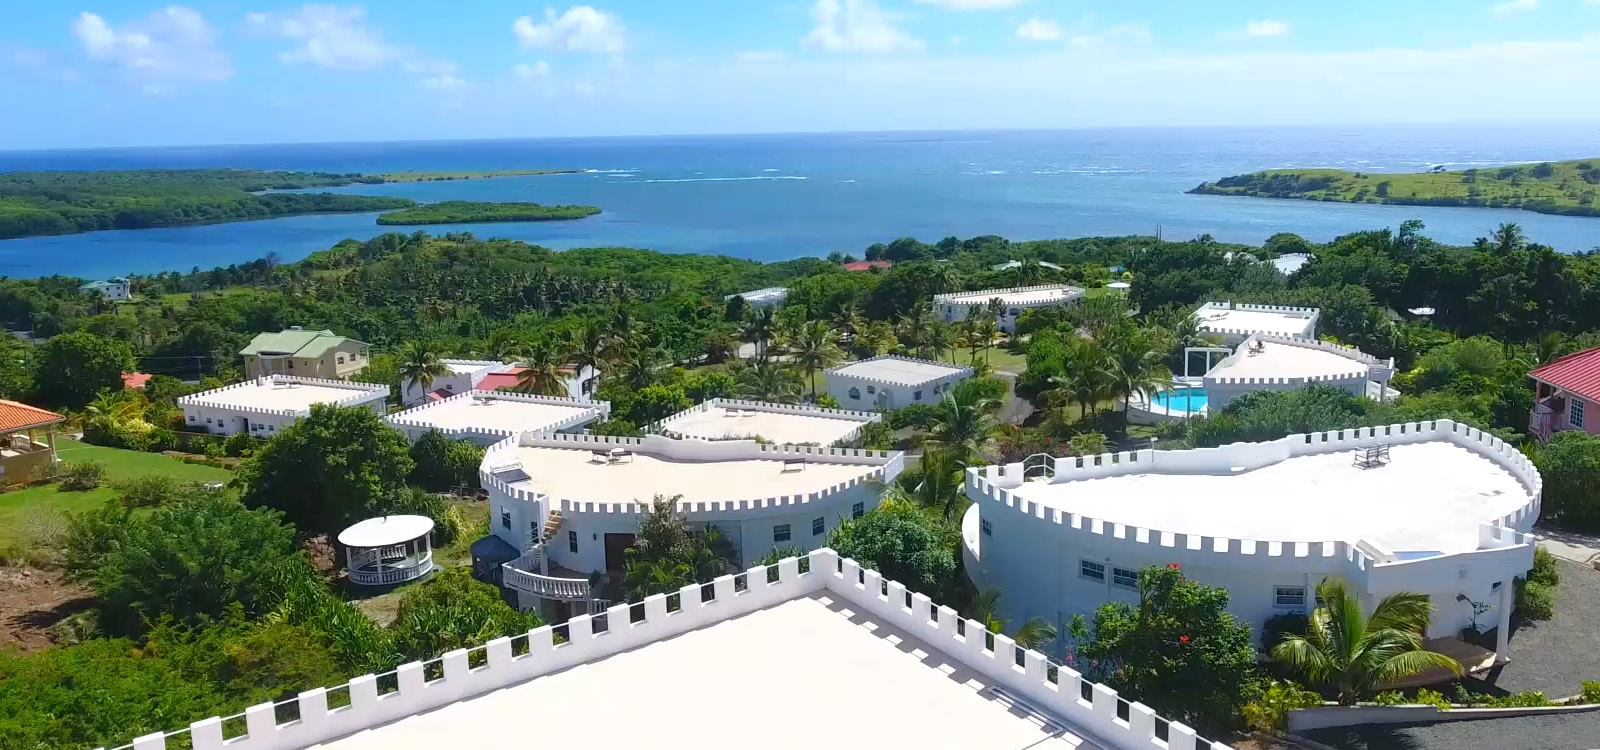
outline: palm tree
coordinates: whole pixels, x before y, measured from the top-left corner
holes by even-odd
[[[833,313],[831,317],[831,322],[841,333],[850,335],[852,337],[859,335],[867,323],[860,311],[859,306],[853,301],[846,303]]]
[[[636,390],[649,386],[656,378],[657,369],[664,357],[659,351],[653,348],[635,344],[628,348],[619,368],[624,381],[632,388]]]
[[[436,379],[450,374],[451,370],[442,362],[434,345],[428,342],[411,341],[404,344],[399,351],[399,359],[398,372],[403,388],[414,383],[424,394],[428,392]]]
[[[565,377],[561,371],[566,362],[565,354],[554,340],[547,338],[539,341],[528,347],[523,368],[518,374],[516,390],[523,393],[550,396],[565,397],[569,395]]]
[[[929,329],[927,333],[928,345],[936,359],[944,359],[944,353],[952,350],[955,340],[954,329],[949,324],[936,321]]]
[[[918,300],[908,313],[900,315],[898,323],[898,333],[903,340],[920,354],[925,350],[927,333],[937,321],[931,308],[922,300]]]
[[[1002,594],[996,589],[987,589],[976,595],[967,609],[967,617],[984,623],[986,628],[993,633],[1003,633],[1010,622],[998,616],[998,605]],[[1020,647],[1030,650],[1038,650],[1057,639],[1057,629],[1047,620],[1041,617],[1034,617],[1025,622],[1013,637],[1013,641]]]
[[[946,393],[940,404],[926,442],[936,450],[947,452],[953,460],[964,465],[969,464],[984,454],[994,443],[999,421],[993,413],[999,404],[995,400],[978,395],[975,391],[956,389]]]
[[[1507,222],[1499,225],[1492,235],[1492,240],[1497,250],[1503,253],[1512,252],[1523,248],[1526,243],[1526,236],[1519,224]]]
[[[580,372],[585,368],[592,367],[598,372],[602,369],[602,365],[611,360],[616,353],[616,340],[605,326],[596,321],[590,321],[580,329],[573,342],[573,359]]]
[[[1341,579],[1325,578],[1316,589],[1322,603],[1313,610],[1305,636],[1287,635],[1271,649],[1273,657],[1317,684],[1334,687],[1341,705],[1351,705],[1386,684],[1436,667],[1460,676],[1462,666],[1448,656],[1423,650],[1422,635],[1430,620],[1431,606],[1426,595],[1402,592],[1385,597],[1369,616],[1364,616],[1361,601],[1349,592]]]
[[[745,322],[742,329],[743,339],[755,345],[757,358],[764,361],[767,357],[767,346],[774,334],[777,324],[775,308],[768,307],[752,310],[750,317]]]
[[[984,361],[988,362],[988,356],[987,351],[992,348],[1001,333],[996,319],[991,316],[985,316],[975,323],[972,335],[976,337],[979,348],[984,352]]]
[[[764,360],[745,368],[739,373],[737,382],[741,397],[776,403],[791,403],[798,399],[800,383],[794,372],[770,360]]]
[[[1075,338],[1069,344],[1062,375],[1053,376],[1050,381],[1054,386],[1055,398],[1080,405],[1082,418],[1087,418],[1097,404],[1111,394],[1115,380],[1114,365],[1107,351],[1092,339]]]
[[[965,493],[965,464],[948,451],[930,451],[925,453],[918,467],[916,484],[910,488],[910,494],[922,507],[937,511],[946,521],[957,522],[965,511],[968,503]]]
[[[1134,329],[1113,337],[1104,345],[1109,357],[1113,391],[1116,397],[1123,400],[1125,417],[1132,396],[1138,394],[1148,398],[1156,392],[1172,384],[1172,375],[1164,361],[1166,348],[1159,345],[1150,331]]]
[[[812,399],[817,397],[815,374],[818,369],[825,369],[836,364],[844,357],[836,342],[836,335],[825,321],[811,321],[800,327],[794,340],[790,341],[789,348],[793,362],[804,370],[810,381]]]
[[[521,356],[527,348],[528,340],[522,333],[513,329],[499,329],[492,332],[488,338],[483,351],[488,358],[502,362],[509,362]]]

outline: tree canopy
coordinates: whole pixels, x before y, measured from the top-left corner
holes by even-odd
[[[245,505],[280,510],[302,533],[337,532],[350,524],[383,513],[387,503],[404,485],[415,465],[405,435],[385,425],[378,416],[366,408],[313,405],[308,416],[298,420],[262,446],[241,465],[234,482],[242,488]]]

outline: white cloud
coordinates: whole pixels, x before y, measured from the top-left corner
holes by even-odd
[[[425,77],[418,81],[418,86],[426,90],[445,91],[457,90],[467,86],[467,82],[463,79],[454,75],[447,74]]]
[[[217,47],[214,31],[198,12],[182,6],[169,6],[140,20],[116,28],[96,13],[82,12],[70,26],[89,59],[118,66],[145,83],[145,93],[168,92],[161,82],[180,80],[216,81],[228,79],[233,73],[229,58]]]
[[[1024,40],[1037,41],[1053,41],[1060,40],[1063,36],[1062,29],[1055,21],[1037,18],[1030,18],[1016,28],[1016,36]]]
[[[626,45],[626,30],[616,15],[585,5],[570,7],[558,17],[553,8],[545,8],[545,22],[536,24],[530,16],[518,17],[513,24],[513,33],[522,48],[548,48],[564,52],[618,54],[623,52]]]
[[[532,64],[520,63],[513,66],[513,72],[518,78],[527,79],[545,78],[549,76],[551,71],[550,65],[545,61],[538,61]]]
[[[1273,20],[1248,21],[1243,31],[1244,36],[1257,37],[1274,37],[1288,35],[1291,30],[1291,26],[1285,22]]]
[[[1020,5],[1022,0],[915,0],[920,3],[934,5],[949,10],[963,11],[972,10],[987,10],[1011,8]]]
[[[1506,16],[1534,10],[1538,8],[1539,4],[1539,0],[1508,0],[1493,6],[1492,10],[1497,15],[1502,16]],[[1595,4],[1595,0],[1588,0],[1589,4]]]
[[[251,13],[246,15],[246,23],[255,32],[267,36],[292,40],[298,44],[279,55],[284,62],[296,64],[309,64],[332,69],[351,70],[372,70],[405,57],[406,50],[384,42],[381,33],[365,25],[365,12],[362,7],[307,4],[292,13],[279,14]]]
[[[1092,29],[1079,32],[1070,37],[1069,42],[1073,47],[1084,48],[1098,48],[1126,44],[1146,44],[1151,40],[1150,28],[1141,22],[1115,25],[1099,29]]]
[[[811,8],[811,14],[817,25],[802,40],[805,45],[831,52],[883,53],[920,50],[925,46],[923,42],[894,27],[894,18],[882,12],[872,0],[818,0]]]

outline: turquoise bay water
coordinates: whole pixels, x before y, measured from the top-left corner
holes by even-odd
[[[1170,389],[1156,393],[1151,399],[1154,406],[1165,408],[1168,412],[1185,413],[1198,413],[1204,410],[1207,404],[1207,396],[1205,390],[1201,387],[1174,386]]]
[[[840,251],[859,255],[867,245],[909,235],[931,242],[945,236],[1001,235],[1013,239],[1161,233],[1182,240],[1207,232],[1222,241],[1258,243],[1277,231],[1293,231],[1320,242],[1350,231],[1389,227],[1419,217],[1436,240],[1465,244],[1505,221],[1519,222],[1533,240],[1574,252],[1600,245],[1600,219],[1552,216],[1506,210],[1360,205],[1185,195],[1198,182],[1265,168],[1326,166],[1380,172],[1600,156],[1600,141],[1593,126],[1499,127],[1392,126],[1338,129],[1140,129],[1021,132],[896,133],[614,138],[111,149],[0,153],[0,170],[230,167],[360,172],[575,168],[587,172],[569,175],[347,187],[340,192],[405,196],[421,201],[464,199],[593,204],[605,212],[582,221],[383,228],[371,214],[317,215],[179,228],[106,232],[0,241],[0,275],[22,277],[59,273],[93,277],[227,265],[275,253],[288,262],[347,238],[366,239],[387,230],[469,231],[481,236],[520,239],[554,248],[625,246],[676,252],[718,253],[767,261]]]

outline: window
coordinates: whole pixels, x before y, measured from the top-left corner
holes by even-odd
[[[540,539],[540,531],[538,521],[530,521],[529,526],[530,539],[536,544]]]
[[[1491,593],[1499,593],[1502,587],[1502,582],[1497,581],[1492,584],[1491,589]]]
[[[866,390],[867,394],[872,395],[876,393],[876,388],[872,385],[867,385]]]
[[[294,369],[294,362],[292,359],[288,359],[290,360],[287,360],[287,369]]]
[[[817,517],[812,522],[812,535],[817,536],[823,534],[826,526],[824,517]]]
[[[1584,416],[1585,402],[1575,397],[1571,397],[1569,401],[1569,420],[1570,426],[1580,429],[1584,427]]]
[[[851,387],[848,392],[849,398],[853,400],[859,400],[861,396],[860,388],[855,387]]]
[[[341,353],[336,360],[336,364],[341,365],[345,364],[345,357]]]
[[[187,415],[186,418],[188,422],[196,422],[198,418],[194,415]]]
[[[1105,565],[1096,562],[1085,560],[1080,560],[1080,577],[1091,580],[1103,582],[1105,579]]]
[[[1119,567],[1113,567],[1112,571],[1113,575],[1112,583],[1116,586],[1133,589],[1137,588],[1139,579],[1139,575],[1138,571]]]
[[[578,535],[576,531],[572,530],[568,530],[567,537],[569,552],[576,554],[579,550],[578,543]]]
[[[918,390],[913,393],[913,401],[921,401],[923,398],[923,391]]]
[[[1281,608],[1299,609],[1304,610],[1306,602],[1306,590],[1304,586],[1274,586],[1274,607]]]
[[[861,518],[864,514],[864,502],[855,502],[852,507],[852,518]]]
[[[500,515],[501,524],[503,528],[508,530],[511,529],[511,514],[509,509],[502,509]]]
[[[1020,316],[1021,312],[1020,308],[1010,308],[1008,315],[1011,317],[1016,317]]]
[[[211,418],[207,418],[206,422],[207,426],[213,424],[213,419]]]
[[[980,524],[982,534],[986,536],[993,536],[991,522],[987,519],[981,519]]]
[[[773,543],[786,542],[791,539],[790,524],[778,524],[773,527]]]

